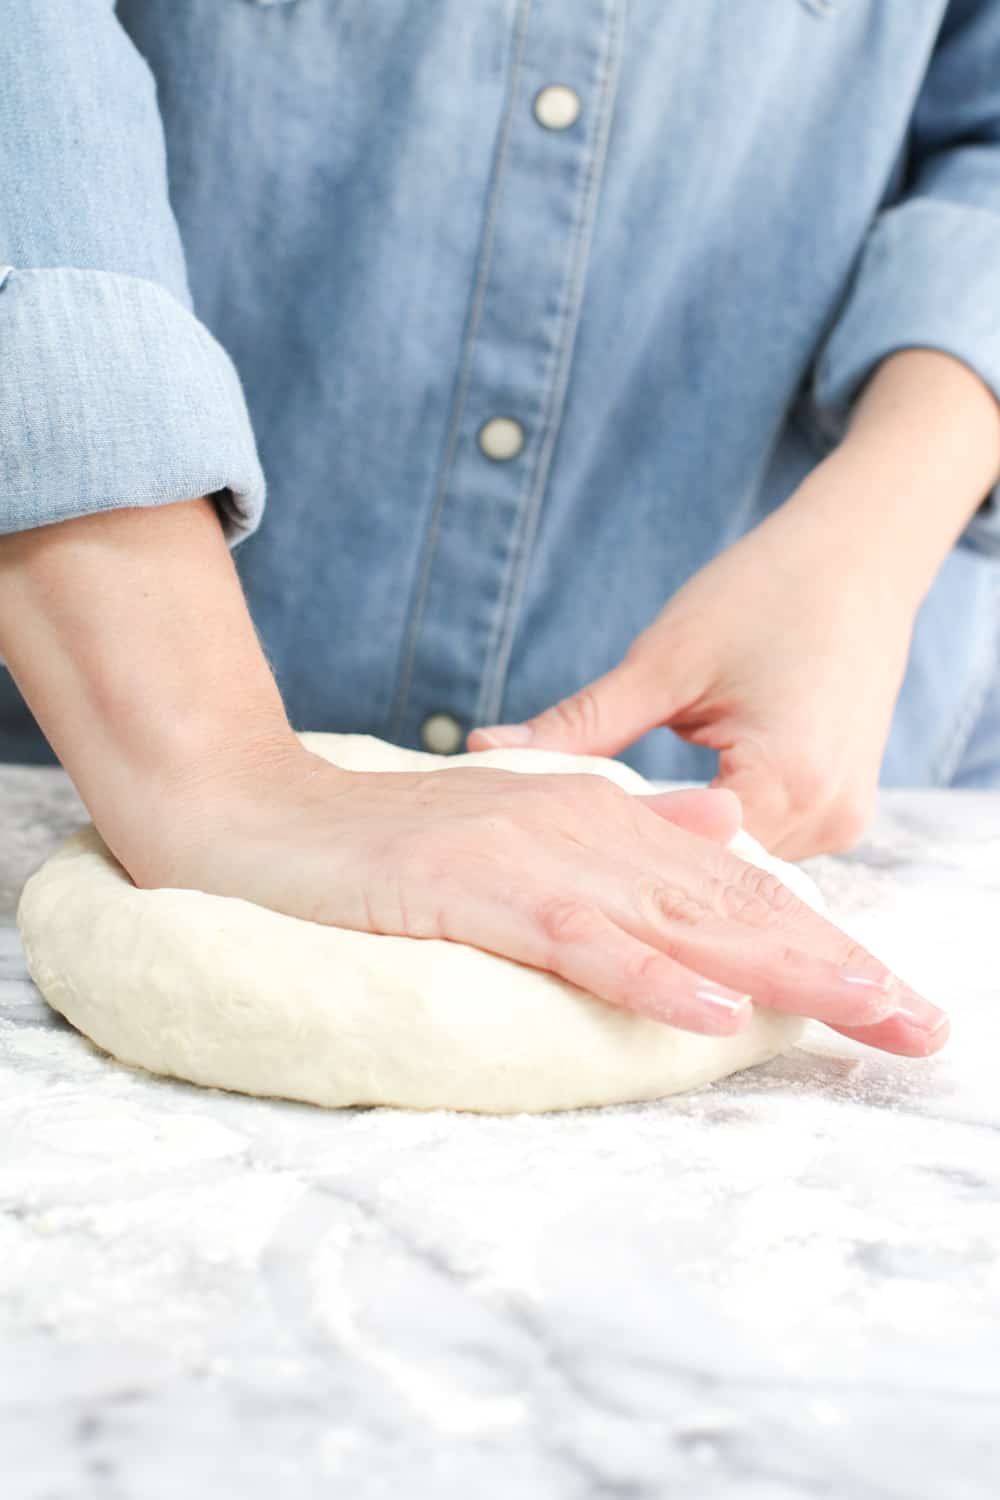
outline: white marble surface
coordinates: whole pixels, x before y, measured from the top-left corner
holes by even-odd
[[[886,793],[875,833],[855,857],[810,863],[837,917],[954,1016],[953,1040],[933,1061],[892,1059],[811,1027],[807,1045],[780,1061],[663,1103],[547,1116],[498,1118],[375,1110],[340,1112],[246,1098],[145,1076],[108,1060],[46,1008],[25,977],[12,912],[21,881],[81,815],[62,773],[0,766],[0,1492],[6,1500],[172,1500],[228,1496],[560,1500],[730,1500],[995,1500],[1000,1493],[1000,1001],[1000,794]]]

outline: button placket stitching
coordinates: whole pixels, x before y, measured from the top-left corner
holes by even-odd
[[[397,740],[401,737],[415,665],[421,624],[426,606],[435,555],[471,379],[475,346],[480,326],[492,259],[494,237],[514,111],[519,99],[519,83],[532,0],[519,0],[512,47],[509,90],[489,187],[487,214],[469,317],[459,362],[459,377],[453,402],[447,440],[413,602],[410,609],[397,693],[392,713],[389,737]]]
[[[599,123],[587,165],[585,187],[578,200],[580,207],[572,229],[563,282],[563,303],[559,334],[554,343],[554,357],[559,361],[543,423],[543,439],[537,456],[532,487],[521,515],[520,531],[498,611],[498,632],[486,658],[494,657],[493,671],[485,676],[477,710],[477,722],[495,722],[500,718],[502,699],[519,605],[524,592],[530,556],[570,372],[576,320],[579,315],[597,197],[605,159],[623,46],[624,0],[609,0],[609,41],[602,61],[596,108]]]

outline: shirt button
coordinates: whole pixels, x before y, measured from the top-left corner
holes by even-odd
[[[504,460],[514,457],[524,446],[524,431],[520,423],[515,420],[504,417],[495,417],[484,424],[479,431],[478,440],[480,448],[487,456],[499,460]]]
[[[435,713],[428,716],[423,722],[420,732],[421,740],[426,750],[439,754],[451,754],[458,750],[463,742],[463,733],[461,725],[452,715],[445,713]]]
[[[533,112],[538,122],[547,128],[557,130],[566,128],[574,123],[579,115],[581,106],[578,94],[571,87],[561,84],[554,84],[541,89],[534,98]]]

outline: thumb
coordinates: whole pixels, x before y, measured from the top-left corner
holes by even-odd
[[[467,741],[470,751],[506,746],[526,746],[585,754],[612,756],[652,728],[661,724],[670,712],[669,691],[662,681],[654,686],[651,672],[641,659],[627,656],[619,665],[532,718],[521,723],[485,726],[471,731]]]

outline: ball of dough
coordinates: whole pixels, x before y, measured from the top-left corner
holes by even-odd
[[[49,1004],[100,1047],[125,1063],[198,1084],[328,1106],[387,1105],[505,1113],[554,1110],[650,1099],[686,1090],[772,1058],[796,1042],[805,1024],[798,1018],[756,1006],[749,1030],[730,1038],[698,1035],[620,1010],[548,972],[461,943],[358,932],[294,918],[242,899],[173,888],[138,890],[90,823],[72,834],[25,884],[16,914],[30,973]],[[356,770],[401,771],[469,763],[526,772],[594,772],[636,793],[653,789],[638,773],[616,760],[524,748],[442,756],[400,748],[370,736],[302,733],[305,747],[336,764]],[[769,856],[742,831],[730,845],[739,856],[773,871],[816,909],[824,909],[818,890],[804,873]]]

